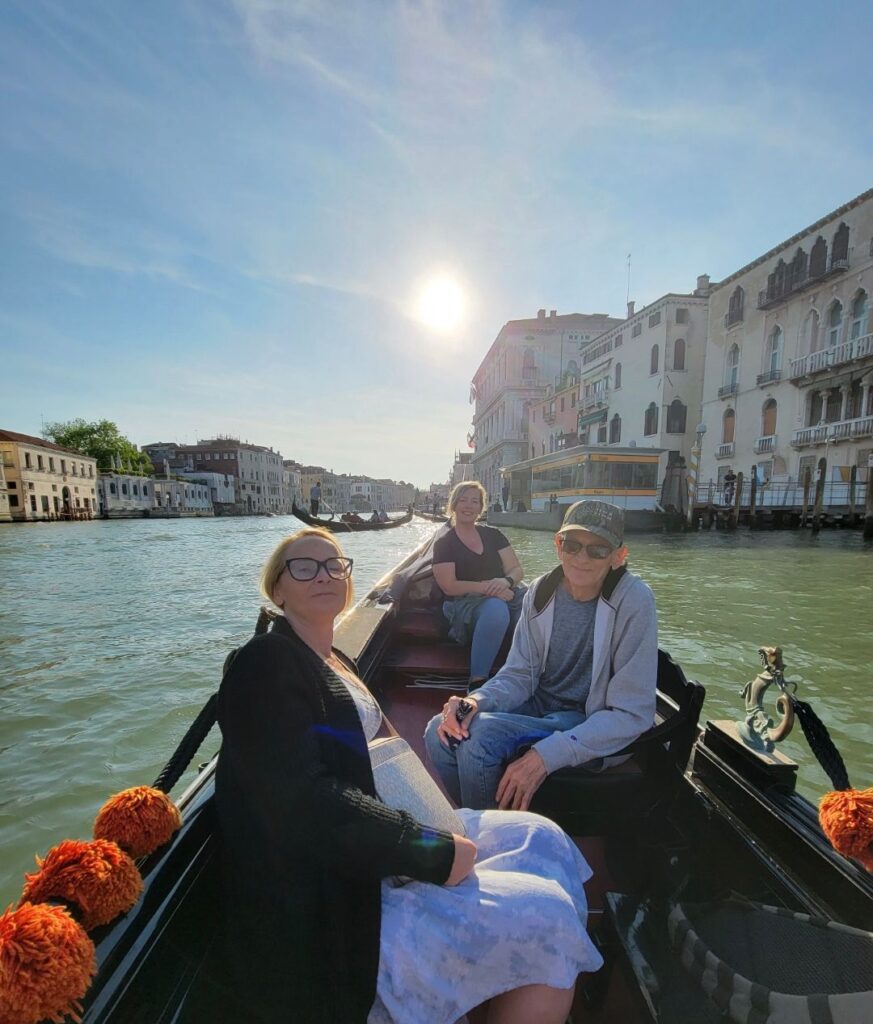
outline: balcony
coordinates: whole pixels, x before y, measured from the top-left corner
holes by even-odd
[[[776,446],[777,435],[766,435],[757,438],[754,444],[754,451],[760,454],[773,452]]]
[[[782,376],[782,372],[780,368],[779,370],[770,370],[758,375],[757,374],[756,383],[759,386],[763,386],[770,383],[780,381]]]
[[[873,436],[873,416],[866,416],[847,420],[837,421],[803,428],[794,432],[791,443],[792,447],[798,448],[813,445],[818,445],[843,441],[849,441]]]
[[[735,447],[734,441],[728,443],[724,443],[717,446],[715,456],[718,459],[730,458],[734,457]]]
[[[736,381],[719,388],[718,395],[719,398],[726,398],[737,395],[738,390],[738,385]]]
[[[610,388],[605,387],[581,394],[579,404],[583,411],[608,406],[610,395]]]
[[[815,352],[791,361],[790,376],[791,381],[797,381],[848,363],[873,356],[873,334],[867,334],[858,338],[852,339],[835,346]]]
[[[850,268],[847,256],[835,259],[830,257],[826,266],[819,266],[812,273],[808,264],[792,274],[791,265],[785,265],[785,276],[779,281],[769,281],[766,289],[759,291],[757,307],[763,310],[785,303],[794,295],[818,283],[834,274],[845,272]]]

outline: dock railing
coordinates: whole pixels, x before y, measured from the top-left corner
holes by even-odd
[[[804,488],[800,482],[790,478],[786,481],[769,482],[757,485],[756,508],[802,509],[804,501]],[[729,498],[724,487],[714,481],[698,484],[696,500],[698,506],[722,506],[733,505],[736,496],[734,491]],[[824,489],[823,508],[848,510],[850,483],[845,481],[826,481]],[[865,506],[867,483],[858,479],[855,484],[854,497],[855,512],[863,513]],[[743,481],[740,508],[749,508],[751,503],[751,481]],[[814,481],[808,493],[808,503],[811,511],[815,490]]]

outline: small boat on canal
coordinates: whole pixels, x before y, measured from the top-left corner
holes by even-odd
[[[411,511],[396,519],[384,521],[356,521],[333,518],[325,519],[311,515],[294,504],[292,508],[292,514],[306,525],[320,527],[336,533],[351,532],[359,532],[390,529],[407,524],[412,521],[413,515]]]
[[[705,689],[687,677],[666,651],[659,652],[657,723],[626,751],[634,756],[620,768],[597,774],[571,768],[552,774],[537,793],[532,809],[553,818],[574,838],[595,871],[588,888],[589,926],[607,964],[598,974],[579,976],[573,1022],[700,1024],[727,1020],[850,1024],[872,1020],[873,958],[873,880],[860,863],[836,853],[821,830],[815,808],[794,789],[794,774],[785,759],[760,757],[729,729],[700,719]],[[222,1020],[244,1021],[211,961],[220,903],[213,800],[218,753],[176,800],[183,822],[171,841],[139,862],[144,894],[129,912],[93,933],[100,968],[85,1000],[83,1024],[201,1024]],[[448,640],[431,593],[431,537],[372,588],[339,625],[335,641],[379,699],[394,726],[424,758],[422,736],[427,720],[441,708],[448,692],[461,692],[469,671],[467,650]],[[183,741],[160,781],[166,792],[175,784],[215,719],[214,697]],[[470,1013],[470,1024],[485,1021],[485,1008]]]

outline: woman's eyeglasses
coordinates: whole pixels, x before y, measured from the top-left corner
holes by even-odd
[[[293,580],[303,582],[313,580],[323,567],[331,578],[338,580],[345,580],[352,574],[353,560],[346,557],[334,556],[324,560],[319,560],[308,557],[299,557],[287,559],[284,564]]]
[[[613,549],[611,545],[604,543],[597,543],[585,544],[566,537],[562,537],[561,542],[562,551],[569,555],[574,555],[580,552],[584,548],[587,554],[591,559],[598,560],[602,560],[607,558],[613,553]]]

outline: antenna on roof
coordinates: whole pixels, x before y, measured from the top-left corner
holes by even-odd
[[[631,252],[627,256],[627,289],[626,302],[629,302],[630,287],[631,271]]]

